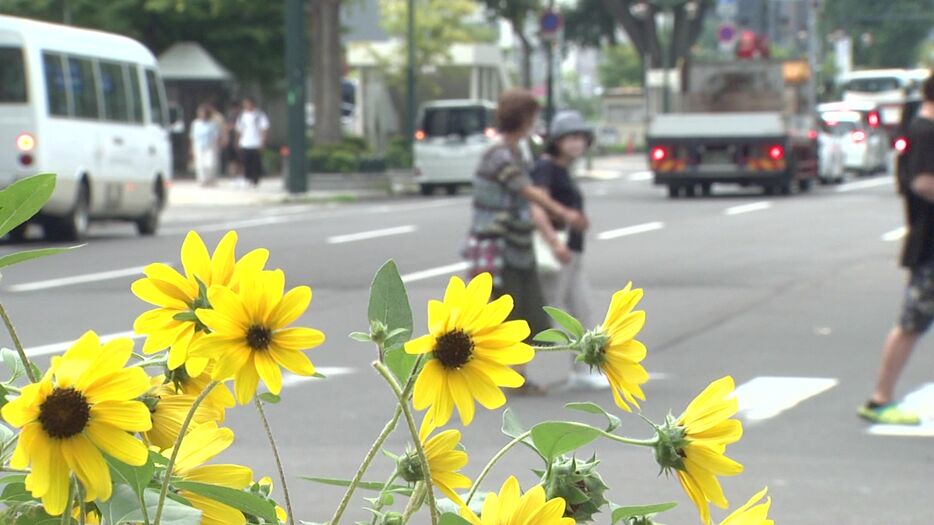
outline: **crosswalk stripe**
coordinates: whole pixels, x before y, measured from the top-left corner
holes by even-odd
[[[748,422],[760,421],[772,418],[808,399],[834,387],[838,384],[838,380],[833,378],[789,377],[779,377],[759,376],[741,385],[735,389],[735,395],[739,403],[739,412],[742,418]]]

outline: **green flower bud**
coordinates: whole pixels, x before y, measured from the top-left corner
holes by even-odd
[[[405,522],[401,513],[390,511],[383,515],[380,521],[380,525],[403,525]]]
[[[577,360],[587,364],[592,368],[602,368],[606,361],[605,349],[610,340],[610,336],[600,328],[586,332],[576,344],[580,352]]]
[[[375,343],[379,345],[385,343],[388,333],[388,328],[386,324],[378,320],[372,320],[370,324],[370,339]]]
[[[656,428],[658,439],[654,449],[656,459],[663,472],[668,472],[673,469],[680,470],[685,470],[683,459],[683,449],[689,442],[685,437],[686,431],[670,413],[665,423]]]
[[[546,491],[546,499],[559,497],[565,500],[566,504],[564,516],[575,519],[578,523],[594,521],[594,517],[608,502],[604,497],[607,487],[596,469],[599,462],[594,455],[589,461],[578,460],[574,458],[560,457],[555,460],[547,477],[543,481]]]
[[[410,450],[397,459],[397,469],[399,476],[407,482],[412,483],[424,480],[424,475],[418,455],[416,451]]]

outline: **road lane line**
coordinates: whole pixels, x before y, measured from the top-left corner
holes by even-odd
[[[597,237],[600,240],[608,240],[643,233],[659,230],[664,228],[664,223],[656,221],[612,230],[605,231],[598,234]]]
[[[769,201],[761,201],[748,204],[735,206],[725,209],[723,214],[730,216],[743,214],[770,209],[773,204]]]
[[[356,372],[355,368],[335,366],[336,367],[316,367],[316,371],[326,377],[323,379],[310,376],[300,376],[289,373],[283,373],[282,384],[283,388],[286,388],[310,382],[319,381],[324,381],[339,376],[352,374]]]
[[[907,395],[900,404],[900,408],[920,414],[923,424],[915,426],[895,425],[886,425],[876,424],[867,428],[867,433],[872,435],[913,437],[934,437],[934,383],[926,383]]]
[[[638,182],[642,181],[651,180],[654,176],[652,171],[639,171],[633,173],[629,175],[628,180],[632,182]]]
[[[845,184],[838,186],[835,190],[836,192],[841,193],[850,192],[865,189],[883,186],[893,184],[894,178],[886,176],[878,178],[862,181],[858,181]]]
[[[26,354],[30,357],[36,357],[54,354],[62,353],[71,347],[77,339],[77,336],[75,340],[61,342],[26,348]],[[144,335],[137,334],[133,331],[128,331],[110,334],[99,335],[101,342],[105,343],[114,339],[121,338],[142,339]]]
[[[87,283],[114,279],[132,276],[142,276],[143,270],[146,266],[139,266],[130,268],[100,272],[80,275],[12,285],[5,288],[9,292],[27,292]]]
[[[402,275],[402,279],[403,283],[408,283],[444,275],[450,275],[465,271],[469,266],[467,262],[459,262],[456,263],[434,268]]]
[[[904,226],[895,229],[886,233],[881,236],[882,240],[886,242],[892,242],[897,241],[903,238],[907,234],[907,230]]]
[[[339,235],[328,237],[326,242],[329,244],[340,244],[389,236],[400,235],[414,232],[417,228],[412,225],[406,225],[404,226],[394,227],[349,234]]]
[[[734,393],[739,403],[739,412],[745,420],[750,422],[763,420],[775,417],[804,401],[836,386],[839,380],[831,378],[790,377],[777,377],[759,376],[737,387]]]

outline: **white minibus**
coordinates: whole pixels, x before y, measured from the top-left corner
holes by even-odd
[[[96,219],[133,221],[141,235],[154,235],[166,200],[172,165],[164,90],[154,55],[140,43],[124,36],[0,15],[0,188],[35,173],[52,172],[58,175],[55,192],[37,218],[49,238],[74,240],[86,236],[89,222]],[[13,233],[14,237],[24,235],[25,225]]]

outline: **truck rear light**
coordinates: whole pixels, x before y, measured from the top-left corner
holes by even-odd
[[[876,128],[880,125],[881,121],[880,115],[877,111],[873,111],[868,114],[867,119],[868,123],[871,128]]]
[[[35,139],[31,134],[27,133],[23,133],[16,137],[16,145],[19,151],[23,152],[27,152],[32,151],[35,147],[36,143]]]
[[[865,141],[867,137],[866,133],[861,130],[855,130],[851,132],[851,138],[853,142],[857,143],[861,143]]]
[[[906,137],[897,137],[893,142],[893,147],[898,154],[904,153],[908,147],[908,141]]]
[[[812,129],[808,131],[808,135],[807,135],[810,140],[814,140],[818,138],[818,133],[817,131]]]
[[[20,154],[19,159],[20,164],[27,167],[32,165],[34,160],[32,155],[28,153],[24,153]]]
[[[414,135],[415,140],[417,141],[421,141],[425,139],[426,137],[426,133],[422,130],[417,130]]]
[[[651,149],[650,153],[650,157],[652,161],[659,162],[667,158],[668,152],[664,147],[656,146]]]
[[[775,160],[779,160],[783,158],[785,153],[783,146],[779,145],[773,145],[768,148],[768,155],[770,159]]]

